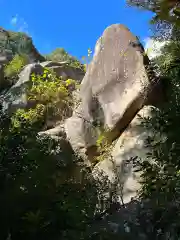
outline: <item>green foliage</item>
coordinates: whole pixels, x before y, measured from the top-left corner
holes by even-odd
[[[142,9],[146,9],[151,11],[155,13],[155,15],[152,19],[151,22],[154,23],[160,20],[167,21],[169,22],[177,25],[180,26],[180,19],[179,8],[180,10],[179,1],[177,0],[173,0],[175,1],[169,0],[160,0],[162,1],[154,0],[145,1],[147,0],[127,0],[127,3],[132,6],[136,6]]]
[[[164,54],[157,58],[156,61],[158,63],[161,68],[161,72],[164,74],[168,74],[168,72],[173,70],[174,69],[178,70],[178,67],[180,59],[180,42],[177,40],[172,40],[170,44],[167,44],[163,47],[162,52],[167,54],[164,55]]]
[[[30,39],[26,34],[19,32],[8,32],[8,36],[9,35],[7,43],[6,48],[12,51],[13,54],[28,54],[31,48],[32,43]]]
[[[42,104],[37,104],[35,108],[31,109],[30,109],[27,111],[23,109],[18,109],[12,117],[11,119],[12,123],[12,125],[13,129],[17,129],[17,130],[22,128],[22,126],[24,123],[28,123],[28,124],[32,125],[40,121],[43,122],[45,111],[45,106]]]
[[[47,55],[46,56],[47,60],[56,61],[56,62],[60,61],[64,61],[69,60],[70,56],[68,54],[65,50],[64,48],[58,48],[56,49],[51,53]]]
[[[34,46],[32,40],[29,36],[22,32],[18,32],[8,31],[2,28],[1,27],[0,40],[0,50],[3,52],[8,53],[8,56],[10,59],[16,55],[24,56],[28,56],[31,62],[38,61],[45,61],[45,58],[41,56]]]
[[[85,62],[84,67],[84,69],[85,73],[89,64],[92,59],[92,51],[89,47],[88,50],[87,56],[83,56],[82,59],[83,62]]]
[[[180,41],[170,41],[162,50],[163,54],[155,59],[155,61],[160,67],[161,72],[163,76],[169,79],[168,86],[166,89],[166,93],[168,97],[168,102],[164,103],[159,109],[152,110],[153,117],[151,119],[145,118],[143,123],[152,133],[152,137],[147,138],[147,146],[150,150],[145,160],[137,162],[139,169],[143,171],[142,178],[142,184],[141,197],[143,198],[150,199],[152,208],[151,213],[152,227],[154,234],[154,238],[158,236],[163,240],[168,233],[172,237],[168,239],[179,239],[180,234],[179,233],[180,227],[179,223],[180,219],[179,207],[180,193],[180,177],[179,173],[180,169],[180,134],[179,130],[180,114],[180,73],[179,60],[180,60],[179,51]]]
[[[114,147],[116,143],[116,141],[113,142],[109,141],[108,134],[109,133],[108,129],[105,129],[101,130],[101,131],[97,140],[96,143],[98,149],[98,153],[99,153],[97,157],[96,158],[96,162],[103,161],[105,159],[112,159],[112,154],[111,156]]]
[[[86,170],[84,176],[80,181],[74,179],[72,174],[75,167],[77,159],[73,152],[68,144],[64,150],[59,149],[59,143],[47,137],[39,138],[36,133],[41,123],[41,119],[32,122],[34,114],[33,111],[31,116],[24,112],[19,110],[11,119],[2,113],[0,115],[0,189],[1,193],[0,198],[0,209],[1,239],[6,239],[9,234],[12,240],[31,239],[80,239],[90,239],[86,233],[87,223],[93,219],[96,203],[98,202],[97,195],[98,186]],[[58,154],[58,158],[55,157],[54,152]]]
[[[162,1],[139,1],[129,0],[134,5],[139,6],[144,9],[148,9],[156,13],[155,17],[152,22],[156,23],[161,20],[161,31],[157,29],[154,36],[158,36],[162,39],[166,39],[166,33],[168,33],[168,38],[169,42],[163,47],[161,56],[157,57],[154,61],[160,68],[162,76],[169,80],[166,89],[166,93],[168,97],[168,102],[164,103],[159,109],[152,110],[153,117],[150,119],[145,117],[143,123],[146,128],[152,132],[152,136],[148,138],[146,144],[150,150],[146,158],[141,161],[138,158],[136,163],[142,172],[142,188],[140,193],[141,199],[149,199],[151,209],[146,208],[144,213],[150,220],[151,229],[148,234],[150,237],[149,239],[180,239],[180,214],[179,210],[180,194],[180,133],[179,129],[180,115],[180,57],[179,53],[180,43],[179,14],[177,1],[170,1],[166,0]],[[165,28],[168,26],[173,27],[170,36],[169,33],[169,28]],[[169,14],[169,10],[173,10],[174,15]]]
[[[2,37],[3,36],[0,41],[0,45],[1,49],[5,49],[11,52],[13,56],[16,54],[20,55],[23,54],[28,54],[31,50],[32,46],[32,42],[31,40],[25,33],[17,32],[8,31],[4,30],[2,33]]]
[[[16,54],[10,62],[5,66],[4,71],[5,77],[9,79],[12,78],[16,78],[17,76],[25,65],[28,64],[28,57],[25,55],[20,55]]]
[[[56,49],[51,53],[45,56],[47,60],[58,62],[62,62],[67,61],[67,65],[71,66],[71,67],[80,69],[84,71],[84,67],[83,64],[79,63],[81,62],[79,61],[74,57],[73,57],[66,52],[63,48],[58,48]]]
[[[58,118],[60,122],[61,119],[62,120],[67,117],[72,113],[72,109],[75,103],[73,100],[71,88],[75,89],[79,87],[75,80],[69,79],[65,81],[64,81],[57,77],[55,75],[51,70],[45,69],[43,74],[41,75],[32,75],[32,86],[29,90],[28,94],[28,98],[30,102],[36,104],[38,103],[43,105],[45,110],[44,111],[44,112],[46,119],[54,119]]]

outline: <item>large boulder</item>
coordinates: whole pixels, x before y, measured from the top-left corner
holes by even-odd
[[[112,141],[118,138],[134,117],[138,111],[142,108],[146,101],[150,90],[151,82],[149,81],[147,72],[144,64],[147,57],[144,54],[143,49],[135,36],[123,25],[119,24],[115,24],[108,27],[96,43],[95,52],[92,60],[82,81],[80,91],[81,104],[79,108],[75,110],[72,118],[67,120],[65,124],[66,129],[69,140],[72,144],[77,149],[80,147],[78,145],[81,141],[81,149],[84,148],[84,152],[88,152],[93,156],[93,151],[88,151],[89,148],[92,149],[92,145],[96,145],[97,136],[92,134],[94,120],[98,117],[101,124],[110,129],[108,136],[108,140]]]

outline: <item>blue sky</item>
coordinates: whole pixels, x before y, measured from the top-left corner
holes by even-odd
[[[79,59],[83,56],[87,56],[87,49],[89,48],[93,49],[97,40],[107,26],[116,23],[120,23],[124,24],[135,34],[140,37],[142,41],[150,35],[149,27],[148,23],[152,15],[151,13],[139,10],[132,7],[127,7],[125,0],[93,0],[89,1],[75,0],[43,0],[0,0],[0,7],[1,11],[0,18],[0,26],[10,30],[20,31],[24,31],[31,35],[34,43],[38,50],[43,54],[48,53],[58,47],[63,47],[71,54],[79,58]]]

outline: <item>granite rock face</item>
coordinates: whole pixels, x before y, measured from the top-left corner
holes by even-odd
[[[89,65],[81,84],[80,93],[81,103],[78,109],[75,109],[73,116],[65,123],[68,134],[69,141],[73,143],[77,143],[76,149],[80,148],[78,145],[81,141],[81,149],[84,148],[84,152],[88,152],[88,149],[95,145],[97,139],[96,134],[92,135],[94,121],[98,118],[99,121],[104,128],[109,128],[109,140],[112,141],[118,138],[145,103],[150,89],[151,84],[146,71],[144,62],[145,58],[143,50],[138,42],[138,39],[123,25],[119,24],[115,24],[107,27],[97,42],[95,48],[95,52],[92,61]],[[69,130],[72,126],[73,124],[74,131]],[[92,156],[94,154],[90,151]]]
[[[131,201],[131,198],[136,197],[139,190],[141,186],[140,183],[141,177],[140,179],[141,172],[136,172],[137,168],[137,160],[140,161],[146,160],[147,154],[150,150],[145,146],[147,138],[153,134],[147,130],[142,123],[144,117],[151,117],[152,110],[153,106],[144,106],[138,113],[115,143],[111,153],[111,157],[105,159],[100,162],[94,167],[93,172],[94,176],[98,176],[100,172],[107,176],[108,176],[111,184],[115,184],[117,188],[116,189],[118,197],[123,203],[127,203]]]

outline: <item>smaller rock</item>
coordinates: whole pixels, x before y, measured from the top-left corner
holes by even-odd
[[[59,139],[57,138],[62,137],[66,138],[66,133],[63,126],[62,125],[58,125],[60,126],[57,126],[54,128],[44,131],[42,131],[38,133],[40,136],[45,135],[47,135],[55,139]]]
[[[142,124],[142,118],[147,116],[151,117],[151,111],[153,107],[151,106],[145,106],[140,110],[136,116],[132,121],[128,127],[119,138],[116,143],[111,153],[111,158],[105,159],[101,161],[94,167],[93,172],[94,177],[98,177],[99,173],[103,172],[106,176],[107,175],[111,183],[116,186],[116,192],[118,197],[121,202],[126,203],[130,202],[132,198],[136,198],[139,190],[140,190],[141,186],[140,182],[141,178],[140,179],[141,172],[135,172],[137,166],[136,162],[137,156],[141,161],[146,160],[147,154],[150,150],[145,146],[147,137],[153,134],[145,128]]]
[[[43,72],[43,67],[39,64],[35,64],[30,64],[25,67],[19,75],[19,79],[15,85],[13,85],[5,95],[3,101],[3,108],[4,110],[8,110],[11,113],[15,111],[20,108],[26,108],[30,107],[29,104],[29,102],[27,98],[27,92],[28,90],[31,86],[32,85],[31,76],[33,73],[36,74],[42,74]]]
[[[67,62],[60,62],[46,61],[41,63],[41,66],[44,67],[48,68],[54,71],[58,77],[62,77],[63,80],[71,79],[75,80],[79,82],[83,79],[85,73],[80,69],[76,68],[74,68],[68,65]]]

